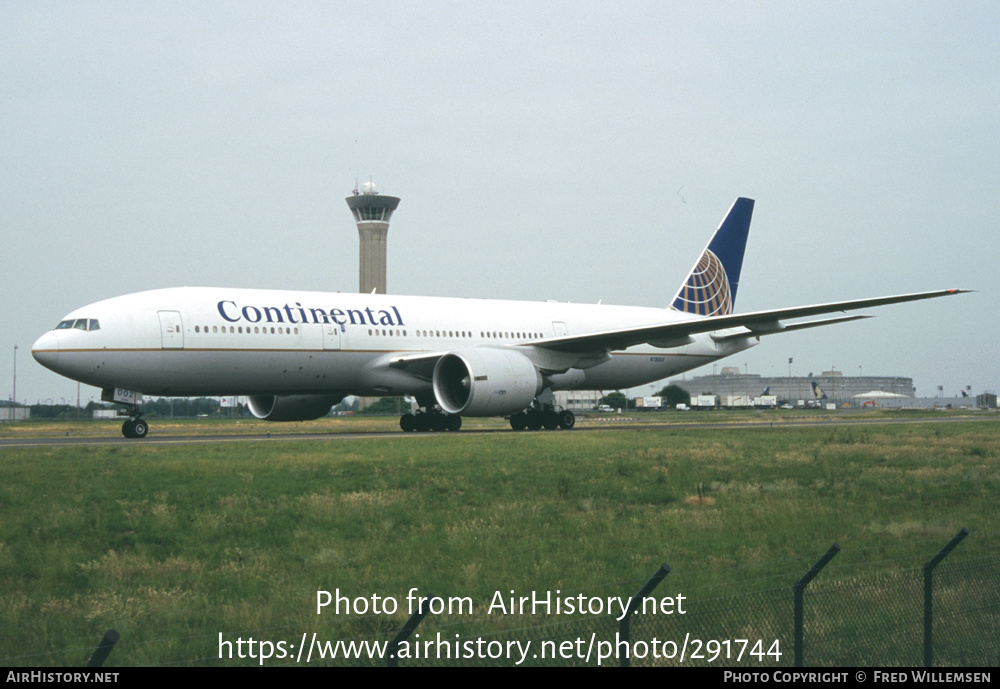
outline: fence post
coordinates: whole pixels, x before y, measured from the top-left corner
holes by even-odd
[[[430,595],[421,599],[416,613],[412,614],[407,621],[396,635],[389,643],[386,650],[386,663],[387,667],[398,667],[398,651],[399,645],[409,637],[429,611],[431,601],[437,599],[441,599],[437,596]]]
[[[804,591],[806,587],[842,548],[835,542],[818,561],[793,585],[794,597],[794,661],[795,667],[803,667],[804,643],[804,634],[803,609]]]
[[[115,645],[119,639],[119,634],[115,629],[107,630],[99,645],[92,655],[86,666],[87,667],[101,667]]]
[[[932,588],[933,570],[969,533],[968,529],[963,527],[936,555],[923,566],[924,580],[924,667],[933,667],[932,633],[933,629],[933,603]]]
[[[619,624],[619,643],[625,641],[626,648],[630,648],[630,622],[632,617],[643,599],[650,595],[671,570],[665,562],[631,599],[623,617]],[[630,652],[627,651],[620,659],[620,667],[630,667]]]

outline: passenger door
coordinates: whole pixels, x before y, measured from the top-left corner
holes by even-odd
[[[161,330],[161,345],[163,349],[183,349],[184,345],[184,337],[182,325],[181,316],[178,311],[158,311]]]

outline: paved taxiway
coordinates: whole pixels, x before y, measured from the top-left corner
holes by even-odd
[[[145,439],[128,439],[116,433],[105,437],[64,435],[51,435],[0,439],[0,449],[105,446],[148,446],[307,441],[334,441],[350,439],[410,439],[433,438],[451,435],[483,435],[516,433],[508,428],[467,429],[454,433],[406,433],[395,431],[290,433],[277,427],[273,432],[247,434],[185,435],[181,434],[157,435],[154,425]],[[523,434],[675,430],[760,428],[769,429],[845,425],[857,426],[862,425],[947,423],[987,419],[1000,419],[998,414],[968,415],[943,415],[930,418],[868,418],[852,415],[838,417],[826,416],[813,418],[803,417],[792,419],[689,423],[669,421],[656,422],[636,421],[621,421],[614,423],[587,422],[576,426],[572,431],[519,431]]]

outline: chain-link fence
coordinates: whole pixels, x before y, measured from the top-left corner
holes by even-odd
[[[748,670],[771,667],[812,666],[993,666],[1000,662],[1000,554],[958,561],[944,558],[965,534],[964,530],[924,566],[850,578],[837,578],[836,544],[792,586],[710,598],[656,595],[655,588],[670,572],[664,565],[641,590],[578,598],[559,592],[538,592],[540,606],[529,599],[530,615],[414,616],[393,636],[387,619],[377,616],[378,628],[364,629],[357,619],[350,625],[359,636],[301,629],[301,642],[290,641],[284,650],[272,643],[268,658],[254,654],[254,647],[218,634],[218,661],[250,660],[254,664],[282,664],[438,666],[718,666]],[[117,635],[110,631],[103,653],[109,653]],[[282,635],[295,639],[294,625],[281,629]],[[203,656],[180,664],[201,664],[212,659]],[[273,630],[258,630],[241,636],[267,635]],[[128,648],[121,648],[119,658],[127,664]],[[627,606],[637,606],[636,614],[623,614]],[[566,614],[570,605],[576,606],[576,614]],[[525,624],[512,627],[521,618]]]
[[[804,592],[800,655],[802,664],[810,666],[921,666],[931,660],[934,666],[992,666],[1000,662],[1000,555],[942,564],[933,573],[931,630],[925,623],[925,568],[855,578],[812,582]],[[633,617],[629,642],[625,643],[615,614],[594,618],[581,618],[476,637],[504,652],[496,657],[464,657],[460,645],[450,648],[458,653],[441,654],[443,647],[428,646],[424,657],[401,660],[401,665],[482,665],[511,664],[519,660],[507,651],[529,649],[523,665],[737,666],[748,669],[796,664],[794,586],[703,600],[684,600],[684,615],[638,614]],[[929,631],[933,632],[932,658],[926,654]],[[440,638],[433,629],[425,630],[424,638]]]

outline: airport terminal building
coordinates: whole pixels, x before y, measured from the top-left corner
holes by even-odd
[[[862,396],[875,392],[886,393],[901,399],[912,399],[915,391],[912,378],[888,376],[846,376],[840,371],[825,371],[818,375],[786,377],[768,377],[743,372],[737,367],[723,367],[720,374],[697,376],[692,378],[671,380],[670,384],[678,385],[693,396],[701,394],[732,395],[745,395],[751,398],[761,395],[766,389],[780,400],[794,405],[800,400],[814,400],[813,382],[828,396],[826,401],[840,406],[845,403],[852,403]]]

